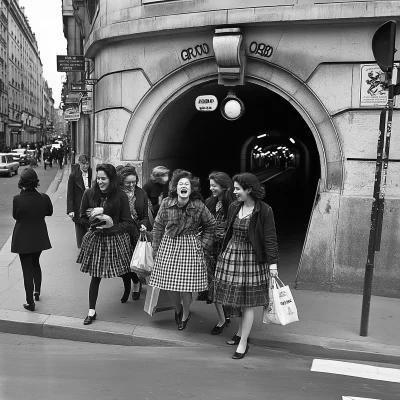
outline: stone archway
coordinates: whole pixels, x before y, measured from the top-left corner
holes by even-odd
[[[329,114],[321,102],[307,86],[294,75],[280,67],[249,57],[247,61],[246,74],[246,81],[266,88],[276,93],[287,100],[301,115],[309,127],[314,137],[319,152],[321,175],[319,190],[321,192],[327,191],[340,194],[342,190],[344,175],[344,165],[341,144],[334,124]],[[126,130],[122,150],[122,161],[143,161],[143,175],[148,176],[147,154],[161,116],[167,113],[176,100],[189,91],[204,83],[217,80],[217,68],[213,57],[188,64],[168,75],[151,88],[138,105],[132,115]]]

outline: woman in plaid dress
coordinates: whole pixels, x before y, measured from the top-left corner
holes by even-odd
[[[83,324],[88,326],[97,316],[95,309],[98,295],[99,286],[102,278],[110,278],[130,274],[130,263],[133,251],[128,232],[132,229],[134,223],[129,207],[128,197],[120,188],[116,170],[112,164],[99,164],[96,168],[97,176],[93,187],[85,191],[82,199],[80,212],[82,221],[86,224],[90,225],[90,229],[83,238],[81,249],[77,262],[82,264],[80,270],[92,276],[89,291],[89,312]]]
[[[153,246],[155,262],[149,285],[168,291],[175,308],[175,321],[178,326],[178,330],[184,330],[191,316],[190,307],[192,299],[192,292],[199,292],[207,289],[207,275],[204,252],[208,252],[212,244],[215,225],[215,220],[202,201],[195,181],[190,171],[178,170],[173,173],[170,185],[169,196],[162,202],[153,227]],[[198,234],[200,226],[203,233]]]
[[[210,295],[212,300],[217,303],[232,307],[231,317],[236,316],[241,317],[237,334],[227,344],[238,345],[237,349],[232,358],[237,359],[243,358],[249,349],[247,342],[254,321],[254,307],[268,305],[268,283],[269,275],[277,277],[278,247],[273,212],[270,206],[260,201],[264,196],[264,191],[255,175],[248,173],[243,173],[233,177],[234,191],[238,201],[231,204],[228,211],[227,228],[222,247],[222,252],[216,266],[215,276],[210,289]]]
[[[208,268],[208,281],[210,285],[214,277],[216,261],[221,251],[223,238],[225,232],[228,209],[230,205],[235,199],[232,179],[226,173],[222,172],[214,171],[209,175],[210,189],[212,196],[206,199],[205,204],[216,220],[216,229],[214,235],[213,245],[210,253],[210,257],[207,264]],[[224,306],[220,303],[214,303],[216,308],[219,319],[218,323],[214,327],[211,331],[212,335],[219,335],[230,322],[230,317],[229,307]],[[213,301],[209,300],[207,301],[211,303]]]

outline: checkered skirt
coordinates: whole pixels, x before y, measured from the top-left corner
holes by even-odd
[[[95,277],[106,278],[111,278],[120,276],[126,273],[130,272],[130,263],[133,253],[133,249],[130,240],[129,234],[125,232],[111,235],[100,233],[95,233],[88,231],[83,238],[80,252],[77,259],[77,263],[81,263],[81,271]]]
[[[209,293],[210,299],[214,302],[239,309],[243,307],[252,307],[268,305],[268,286],[269,268],[267,264],[260,264],[256,262],[256,255],[252,245],[248,236],[248,230],[250,218],[239,219],[237,216],[233,224],[233,235],[227,246],[218,259],[213,280],[210,285]]]
[[[174,238],[164,234],[159,247],[155,261],[149,284],[164,290],[183,292],[199,292],[207,289],[207,273],[203,250],[200,241],[194,235],[178,236]]]

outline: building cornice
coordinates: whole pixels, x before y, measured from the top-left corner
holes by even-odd
[[[297,24],[306,23],[310,24],[333,23],[362,23],[369,20],[384,21],[388,19],[400,19],[400,1],[383,1],[352,1],[344,3],[300,4],[290,4],[271,6],[223,9],[191,12],[185,9],[186,13],[178,13],[179,7],[172,8],[171,14],[163,14],[163,7],[168,11],[167,4],[158,4],[158,15],[150,16],[148,12],[146,17],[134,19],[127,19],[127,13],[120,13],[120,19],[113,16],[112,23],[93,30],[84,45],[84,50],[86,58],[94,58],[97,50],[107,43],[126,39],[170,33],[174,31],[189,31],[195,29],[203,29],[228,26],[240,26],[252,24],[258,24],[263,26],[282,24]]]

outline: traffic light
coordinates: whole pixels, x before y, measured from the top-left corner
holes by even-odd
[[[397,50],[395,49],[396,31],[396,22],[392,20],[387,22],[386,22],[378,28],[374,35],[372,39],[372,49],[374,57],[377,63],[383,72],[387,72],[393,68],[394,60],[394,55]]]

